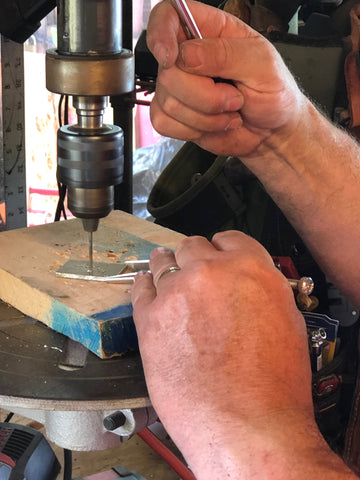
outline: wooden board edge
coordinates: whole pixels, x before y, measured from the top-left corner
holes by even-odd
[[[0,270],[0,297],[4,302],[9,304],[23,313],[74,340],[79,342],[100,358],[107,358],[124,353],[129,350],[137,349],[137,340],[135,328],[132,318],[132,308],[130,304],[121,306],[105,312],[98,313],[93,317],[84,315],[42,292],[33,288],[23,281],[3,270]],[[20,296],[16,293],[20,290],[24,293]]]

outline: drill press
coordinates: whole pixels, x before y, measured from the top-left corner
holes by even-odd
[[[84,230],[89,233],[89,271],[92,272],[92,235],[98,229],[99,219],[107,216],[114,207],[114,186],[122,182],[123,174],[123,159],[124,142],[122,129],[117,126],[104,124],[103,116],[110,95],[120,95],[134,91],[134,59],[131,51],[122,49],[121,13],[122,9],[121,0],[58,0],[57,9],[58,18],[57,23],[57,49],[49,50],[46,56],[46,87],[53,92],[72,96],[78,124],[62,126],[58,131],[57,176],[59,182],[67,186],[68,196],[68,207],[74,216],[82,219]]]

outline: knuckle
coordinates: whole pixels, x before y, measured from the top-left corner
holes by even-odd
[[[173,117],[175,116],[179,106],[179,102],[174,98],[169,96],[167,96],[163,99],[162,106],[162,107],[165,113],[170,116]]]
[[[254,254],[249,254],[242,258],[241,263],[241,270],[246,278],[253,283],[260,286],[261,285],[265,286],[266,285],[271,286],[272,290],[284,282],[285,277],[276,268],[274,264],[270,264],[264,260],[264,258]]]
[[[187,274],[186,283],[187,284],[192,295],[202,295],[205,291],[209,291],[213,283],[217,282],[216,278],[217,278],[216,272],[214,269],[214,264],[210,260],[203,259],[199,260],[196,260],[192,262],[191,268],[187,270]]]
[[[204,90],[204,95],[207,95],[202,102],[204,114],[210,114],[215,115],[223,112],[224,108],[224,102],[226,98],[226,94],[219,90],[218,85],[214,84],[213,88]]]
[[[228,62],[232,62],[234,57],[233,58],[233,53],[231,48],[229,42],[224,39],[220,37],[217,43],[218,43],[217,47],[213,53],[214,57],[213,58],[214,66],[216,70],[214,71],[220,71],[230,63]]]
[[[177,256],[182,250],[186,250],[192,248],[197,244],[204,241],[204,237],[194,235],[192,236],[183,238],[178,244],[175,251],[175,256]]]
[[[225,230],[227,231],[223,231],[215,233],[213,237],[213,240],[218,241],[218,240],[229,239],[233,239],[239,241],[243,240],[247,238],[248,238],[246,234],[240,231],[236,230]]]

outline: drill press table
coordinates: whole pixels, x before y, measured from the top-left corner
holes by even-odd
[[[146,426],[146,420],[152,415],[155,420],[148,396],[139,352],[131,352],[122,356],[104,360],[99,358],[79,344],[24,315],[19,311],[0,301],[0,407],[44,424],[48,439],[61,447],[71,450],[88,451],[111,448],[120,444],[120,436],[126,436]],[[114,433],[106,431],[103,425],[103,419],[110,414],[120,410],[125,414],[127,421]],[[71,366],[77,358],[78,367]]]
[[[122,356],[109,359],[101,359],[78,344],[73,343],[71,348],[78,361],[76,366],[67,353],[69,349],[69,339],[63,335],[24,315],[19,311],[0,301],[0,404],[15,407],[50,410],[90,410],[145,407],[149,404],[140,356],[138,352],[130,352]]]

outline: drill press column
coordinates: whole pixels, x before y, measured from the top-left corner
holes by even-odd
[[[46,84],[49,91],[73,96],[73,104],[77,112],[78,124],[62,126],[58,132],[58,180],[68,187],[68,207],[73,214],[83,220],[84,229],[89,232],[96,231],[99,219],[109,214],[114,205],[114,185],[121,183],[123,172],[123,132],[118,126],[103,124],[103,116],[109,95],[120,95],[134,90],[134,60],[131,52],[121,48],[121,0],[58,0],[58,49],[47,51],[46,64]]]

